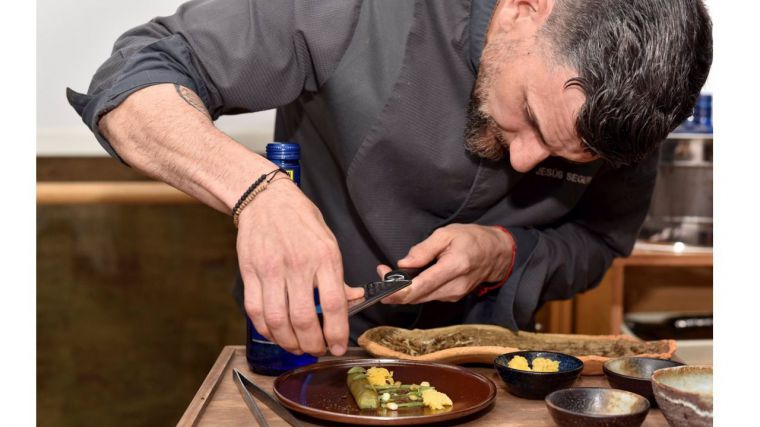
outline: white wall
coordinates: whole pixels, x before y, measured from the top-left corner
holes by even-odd
[[[114,41],[123,32],[156,16],[172,14],[182,0],[131,0],[127,1],[105,0],[37,0],[37,155],[106,155],[93,136],[67,102],[65,96],[66,86],[81,92],[85,92],[97,67],[109,56]],[[221,129],[252,148],[259,149],[272,138],[274,111],[223,117],[216,122]],[[705,0],[708,8],[719,0]],[[709,79],[704,91],[712,93]]]
[[[118,36],[130,28],[145,22],[156,16],[171,15],[184,0],[37,0],[37,154],[41,156],[58,155],[106,155],[92,134],[66,100],[65,91],[66,86],[80,92],[85,92],[95,71],[109,56],[114,42]],[[252,148],[259,149],[272,138],[274,117],[274,110],[260,113],[221,117],[216,124],[223,130]]]

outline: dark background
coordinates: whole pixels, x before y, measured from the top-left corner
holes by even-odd
[[[229,217],[202,205],[37,205],[37,418],[39,426],[159,426],[176,424],[225,344],[245,344],[245,331],[243,317],[233,300],[231,291],[236,273],[235,230]],[[110,159],[42,159],[38,159],[38,181],[142,180],[136,173]]]

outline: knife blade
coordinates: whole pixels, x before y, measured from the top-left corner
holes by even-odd
[[[254,396],[287,422],[294,427],[303,427],[302,423],[273,397],[268,393],[256,385],[242,374],[239,370],[233,368],[232,376],[243,398],[251,411],[259,423],[263,427],[269,427],[265,419],[263,414],[253,398]]]

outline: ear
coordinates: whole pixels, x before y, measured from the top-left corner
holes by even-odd
[[[554,0],[501,0],[494,12],[492,20],[497,32],[508,32],[521,31],[534,32],[538,30],[548,17],[552,10],[555,2]]]

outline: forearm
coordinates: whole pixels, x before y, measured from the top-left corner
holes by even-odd
[[[257,177],[276,168],[272,163],[238,143],[215,127],[200,99],[188,89],[170,84],[159,84],[142,89],[129,96],[124,102],[101,118],[99,128],[123,160],[136,169],[149,176],[172,185],[214,208],[228,214],[240,196]]]

